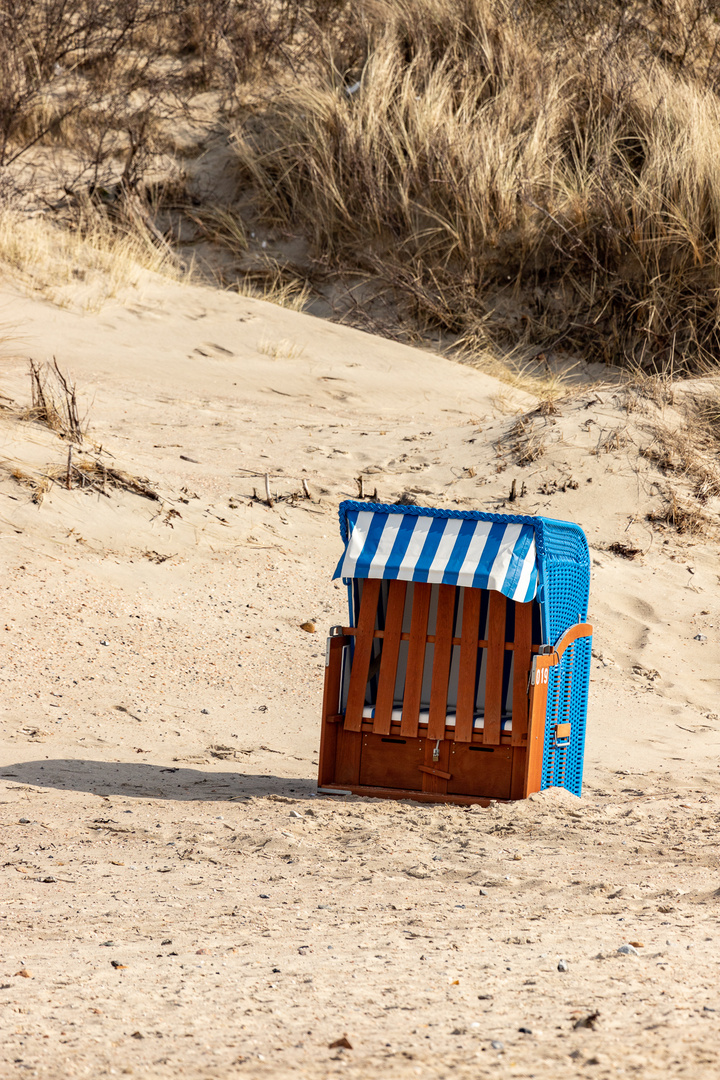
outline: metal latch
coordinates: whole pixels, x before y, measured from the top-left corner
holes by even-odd
[[[435,762],[439,761],[440,753],[439,747],[440,745],[440,740],[437,740],[434,748],[432,754],[432,760]]]
[[[570,742],[571,730],[571,723],[567,722],[557,724],[555,728],[555,746],[568,746]]]

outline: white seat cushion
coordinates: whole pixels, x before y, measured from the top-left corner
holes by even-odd
[[[484,730],[484,715],[476,715],[473,720],[473,730]],[[512,732],[512,719],[508,717],[501,720],[501,732]],[[366,705],[363,709],[363,719],[374,719],[375,707]],[[429,711],[426,709],[420,709],[419,722],[422,725],[427,725],[429,718]],[[446,727],[454,727],[456,723],[456,715],[453,711],[446,715]],[[402,708],[393,708],[392,713],[392,722],[401,722],[402,716]]]

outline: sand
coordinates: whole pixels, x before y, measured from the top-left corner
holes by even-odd
[[[67,459],[67,443],[44,427],[1,414],[0,530],[3,612],[0,839],[3,846],[0,1076],[262,1077],[717,1076],[719,1053],[717,820],[720,816],[720,668],[717,540],[657,530],[645,518],[661,501],[664,478],[640,451],[658,423],[682,423],[674,405],[628,395],[616,382],[576,384],[553,413],[528,420],[544,452],[519,466],[512,427],[537,404],[531,393],[449,360],[251,299],[147,277],[142,288],[89,314],[1,287],[2,393],[28,403],[27,358],[56,360],[75,379],[96,455],[148,483],[160,497],[52,486],[37,500],[10,472],[38,478]],[[344,590],[330,579],[341,550],[336,505],[357,494],[357,476],[385,502],[409,492],[419,503],[543,514],[580,521],[590,539],[593,571],[590,619],[595,626],[584,796],[550,790],[523,803],[469,809],[317,796],[315,783],[326,628],[346,617]],[[631,561],[608,550],[619,541],[640,550]],[[264,495],[267,472],[274,506],[253,499]],[[523,496],[508,503],[512,480]]]

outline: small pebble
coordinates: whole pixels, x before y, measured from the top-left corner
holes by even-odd
[[[482,889],[479,890],[479,895],[482,896],[487,896],[488,894],[488,892],[486,890]]]
[[[525,1027],[521,1027],[517,1030],[521,1033],[531,1035],[533,1030]]]
[[[19,819],[19,823],[22,824],[28,824],[30,823],[30,819],[24,818],[24,817]]]
[[[706,635],[700,633],[696,635],[695,634],[694,640],[704,643],[708,640]]]
[[[292,809],[289,813],[289,816],[293,818],[299,819],[302,815],[296,811]]]
[[[497,1051],[504,1051],[504,1043],[498,1040],[493,1040],[491,1043],[491,1048]]]
[[[633,945],[629,944],[622,944],[617,950],[617,954],[630,955],[639,955],[638,951]]]
[[[208,710],[204,708],[201,710],[201,714],[208,715],[209,715],[209,710]]]
[[[109,646],[109,641],[104,639],[100,641],[100,644],[103,646]]]
[[[259,894],[259,898],[264,899],[268,899],[270,898],[269,894]]]
[[[560,972],[566,972],[569,970],[569,966],[565,960],[561,959],[557,965],[557,970]]]

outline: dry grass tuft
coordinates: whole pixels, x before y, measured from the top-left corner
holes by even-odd
[[[499,441],[497,445],[498,451],[502,453],[509,453],[517,465],[524,466],[529,465],[542,457],[545,452],[548,423],[555,422],[547,419],[547,413],[543,411],[541,406],[519,417]]]
[[[628,445],[632,440],[625,428],[619,426],[608,430],[602,429],[592,453],[599,456],[601,454],[618,452]]]
[[[620,557],[630,560],[634,560],[639,555],[643,554],[642,549],[628,543],[618,541],[608,545],[605,550]]]
[[[652,511],[647,514],[647,520],[661,528],[670,527],[682,535],[706,535],[716,527],[716,522],[692,501],[681,498],[676,492],[669,488],[665,496],[662,508],[657,511]]]
[[[31,501],[37,505],[41,505],[45,495],[49,489],[51,481],[49,477],[42,475],[37,475],[30,473],[19,466],[12,466],[9,470],[9,475],[20,485],[31,492]]]
[[[178,263],[167,247],[161,249],[147,231],[113,222],[103,210],[91,208],[79,215],[71,226],[65,227],[42,216],[30,216],[8,208],[0,209],[0,267],[32,292],[39,292],[62,306],[78,305],[86,310],[98,310],[106,300],[119,295],[124,289],[141,286],[144,272],[159,273],[180,280],[184,275]]]
[[[680,428],[663,425],[656,426],[653,441],[640,452],[664,473],[683,478],[690,483],[693,495],[702,505],[720,495],[720,387],[713,387],[702,395],[687,397],[681,407],[684,423]]]
[[[280,267],[273,267],[266,271],[246,272],[237,288],[238,295],[262,300],[300,313],[306,309],[311,293],[309,282],[292,277],[286,277]]]

